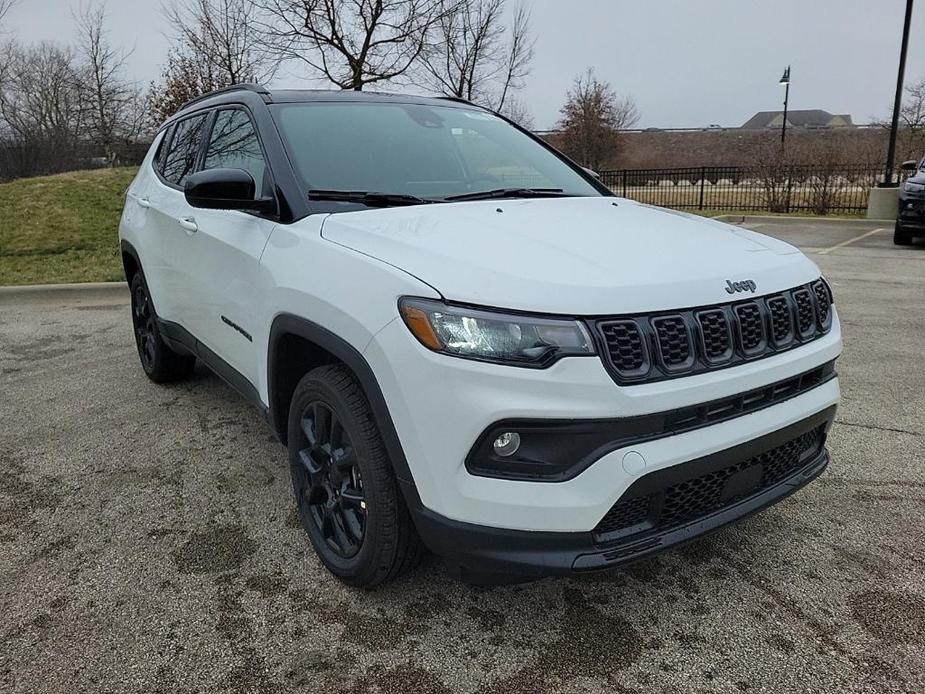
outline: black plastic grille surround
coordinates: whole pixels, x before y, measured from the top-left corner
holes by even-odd
[[[820,324],[826,329],[830,323],[831,311],[831,307],[832,299],[826,284],[820,280],[812,284],[812,288],[816,298],[816,303]]]
[[[765,300],[768,308],[770,323],[770,338],[774,346],[785,347],[792,343],[794,338],[793,316],[791,306],[785,297],[778,295]]]
[[[807,392],[827,382],[836,376],[834,359],[812,369],[779,381],[733,395],[668,411],[611,419],[578,420],[532,419],[507,419],[496,422],[483,431],[467,456],[465,465],[469,473],[478,476],[548,482],[559,482],[574,478],[607,453],[620,448],[713,425],[778,404]],[[502,432],[518,432],[522,444],[514,455],[502,458],[494,453],[492,443]]]
[[[730,326],[724,311],[721,308],[697,312],[696,318],[700,331],[702,352],[705,358],[712,364],[721,363],[729,359],[733,352],[733,341]]]
[[[789,477],[815,459],[823,451],[826,425],[822,424],[765,452],[715,470],[678,481],[642,495],[632,495],[632,487],[613,506],[595,528],[593,532],[598,542],[606,542],[620,536],[630,536],[638,533],[661,532],[693,522],[733,505],[746,498],[760,493]]]
[[[608,350],[608,357],[610,361],[619,372],[630,375],[645,373],[649,369],[643,336],[638,324],[633,321],[613,321],[600,328]]]
[[[689,329],[681,316],[666,316],[652,319],[652,324],[655,330],[657,350],[663,367],[669,370],[688,369],[693,359],[693,347]]]
[[[702,372],[772,355],[798,346],[823,336],[831,327],[832,292],[823,280],[819,279],[812,283],[758,298],[680,311],[597,319],[593,322],[602,345],[603,360],[614,380],[623,385],[655,381]]]
[[[808,290],[801,289],[794,292],[793,296],[796,306],[797,329],[799,337],[804,338],[810,337],[814,334],[816,327],[816,312],[813,302],[812,296]]]

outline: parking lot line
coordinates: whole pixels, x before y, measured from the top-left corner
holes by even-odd
[[[839,248],[844,247],[879,232],[884,231],[884,228],[877,228],[853,238],[846,240],[824,250],[818,251],[818,255],[824,255]]]

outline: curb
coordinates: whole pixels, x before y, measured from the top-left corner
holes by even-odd
[[[65,302],[77,302],[81,303],[99,301],[121,303],[129,300],[128,285],[124,282],[96,282],[90,283],[28,285],[4,286],[0,287],[0,303],[14,300],[18,302],[26,302],[54,300]]]
[[[811,222],[863,227],[874,226],[891,225],[895,224],[895,219],[847,219],[834,217],[818,216],[763,215],[735,215],[725,214],[711,217],[715,220],[728,223],[749,223],[753,222],[774,223]]]

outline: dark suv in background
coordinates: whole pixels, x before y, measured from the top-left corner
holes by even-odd
[[[902,169],[913,171],[909,177],[902,186],[900,193],[898,214],[894,232],[894,245],[911,245],[914,236],[925,236],[925,157],[917,163],[913,161],[904,162]]]

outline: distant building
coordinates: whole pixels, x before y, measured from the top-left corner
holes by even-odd
[[[851,128],[855,127],[849,114],[833,114],[820,109],[808,109],[804,110],[787,110],[787,128]],[[742,130],[781,129],[783,122],[783,111],[763,111],[757,113],[741,126]]]

